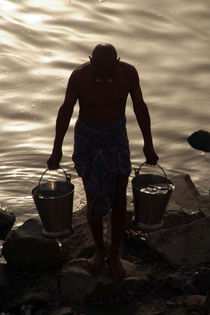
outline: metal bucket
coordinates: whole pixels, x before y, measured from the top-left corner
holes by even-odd
[[[73,229],[71,225],[72,221],[73,204],[74,186],[71,182],[71,176],[66,174],[66,172],[62,169],[66,177],[66,181],[51,181],[41,184],[42,179],[45,174],[48,170],[47,168],[42,175],[37,186],[31,192],[38,212],[42,223],[43,227],[42,231],[45,236],[53,238],[57,238],[72,234],[73,233]]]
[[[163,172],[164,176],[161,176],[153,174],[139,174],[142,166],[147,163],[143,163],[139,168],[140,169],[135,169],[135,176],[132,180],[132,186],[134,202],[134,216],[133,220],[136,227],[145,232],[153,231],[158,229],[162,227],[164,223],[163,216],[169,201],[172,193],[175,188],[174,184],[167,178],[166,174],[162,168],[157,163],[157,165]]]

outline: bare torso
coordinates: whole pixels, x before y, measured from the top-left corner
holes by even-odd
[[[104,125],[113,123],[121,119],[125,114],[125,110],[127,97],[133,86],[137,87],[139,83],[138,80],[133,73],[135,68],[124,62],[120,62],[117,66],[114,74],[111,79],[102,81],[97,78],[92,68],[90,63],[84,64],[75,70],[75,82],[72,81],[73,85],[77,86],[78,95],[80,110],[79,115],[86,123],[94,125]]]

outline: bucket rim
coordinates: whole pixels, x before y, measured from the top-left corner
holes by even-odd
[[[59,196],[55,196],[54,198],[54,196],[45,198],[45,197],[41,199],[58,199],[63,198],[63,197],[73,193],[75,191],[75,187],[72,183],[68,182],[65,182],[57,181],[53,183],[63,183],[69,185],[73,186],[72,187],[72,188],[73,189],[68,192],[63,192],[63,194]],[[42,183],[44,184],[40,184],[34,187],[31,191],[31,195],[36,198],[37,198],[37,193],[42,191],[38,189],[43,185],[48,184],[46,183]],[[52,189],[51,191],[53,191]],[[55,189],[54,191],[56,191]]]
[[[154,178],[155,177],[161,178],[164,180],[163,184],[164,183],[168,185],[168,191],[174,191],[175,189],[176,188],[174,183],[167,177],[160,175],[152,174],[146,173],[148,174],[137,174],[133,177],[131,181],[132,185],[133,188],[139,190],[139,187],[135,184],[135,180],[140,177],[142,177],[149,176]],[[142,185],[138,185],[138,186],[143,187],[144,187],[143,183]],[[150,183],[153,184],[155,183]]]

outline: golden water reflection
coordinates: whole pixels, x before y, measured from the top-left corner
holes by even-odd
[[[155,0],[141,3],[137,0],[125,1],[77,1],[57,0],[53,1],[21,0],[1,0],[0,41],[1,45],[0,60],[0,88],[1,92],[0,105],[0,156],[1,160],[0,171],[0,205],[14,211],[17,216],[17,224],[30,216],[37,215],[31,195],[31,190],[37,183],[46,166],[46,161],[51,151],[54,136],[57,111],[63,100],[69,75],[78,64],[87,61],[93,47],[99,42],[110,42],[115,45],[121,58],[133,64],[137,69],[140,75],[143,94],[150,111],[155,145],[160,158],[160,163],[169,174],[189,173],[201,192],[207,194],[209,190],[209,155],[192,149],[185,140],[190,134],[199,129],[209,130],[210,111],[209,107],[210,91],[210,69],[209,52],[210,12],[207,0],[196,1],[177,0],[173,1]],[[81,182],[76,175],[71,158],[73,147],[73,129],[78,113],[77,105],[63,147],[63,167],[69,171],[76,186],[75,210],[84,204],[84,194],[81,194]],[[135,167],[145,160],[142,151],[142,137],[135,119],[130,98],[127,100],[127,126],[131,150],[132,163]]]

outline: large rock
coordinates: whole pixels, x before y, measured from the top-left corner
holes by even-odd
[[[53,239],[49,239],[45,237],[42,233],[42,225],[38,219],[29,219],[21,226],[16,229],[11,231],[8,235],[4,243],[2,252],[4,257],[9,264],[13,264],[21,267],[28,268],[40,269],[47,268],[61,264],[64,260],[64,256],[57,240]]]
[[[199,272],[196,280],[196,286],[203,291],[205,291],[210,290],[210,268],[204,267],[202,267]]]
[[[196,187],[188,174],[181,174],[183,175],[171,176],[170,178],[174,184],[175,185],[175,189],[171,197],[171,199],[168,205],[167,209],[168,211],[173,210],[181,210],[187,213],[188,214],[194,214],[200,212],[200,195]]]
[[[200,209],[201,213],[202,213],[206,216],[210,216],[210,195],[202,195],[204,196],[200,196]]]
[[[210,314],[210,291],[209,291],[206,297],[206,300],[204,302],[204,306],[203,304],[204,308],[205,314]]]
[[[15,215],[13,213],[9,212],[6,211],[0,208],[0,239],[3,240],[4,240],[6,236],[11,229],[14,224],[15,220]]]
[[[209,263],[210,261],[210,221],[210,217],[206,217],[184,226],[163,230],[157,231],[152,233],[148,236],[147,243],[153,248],[160,254],[166,258],[169,263],[173,266],[188,267],[196,266],[203,263]]]
[[[203,130],[199,130],[195,132],[192,135],[187,138],[188,143],[194,148],[198,150],[200,150],[206,152],[210,152],[210,132],[208,132]]]
[[[92,297],[119,296],[118,295],[126,294],[129,291],[140,289],[148,282],[147,273],[142,271],[139,272],[136,268],[134,264],[123,259],[122,262],[126,271],[126,278],[122,281],[113,281],[109,273],[108,267],[105,265],[103,272],[97,277],[95,277],[89,273],[87,266],[87,260],[83,259],[79,259],[68,263],[63,269],[61,275],[61,289],[63,295],[71,300],[78,301],[82,301],[87,298]]]
[[[14,290],[12,292],[8,292],[8,294],[5,298],[3,304],[3,311],[7,312],[11,310],[17,309],[18,306],[24,309],[26,305],[31,306],[35,305],[39,306],[43,306],[45,305],[50,301],[51,297],[49,293],[41,290],[39,292],[34,290],[33,288],[29,288],[31,289],[17,290],[18,291]],[[26,312],[20,313],[23,314],[27,314]],[[10,314],[14,314],[13,312]]]

